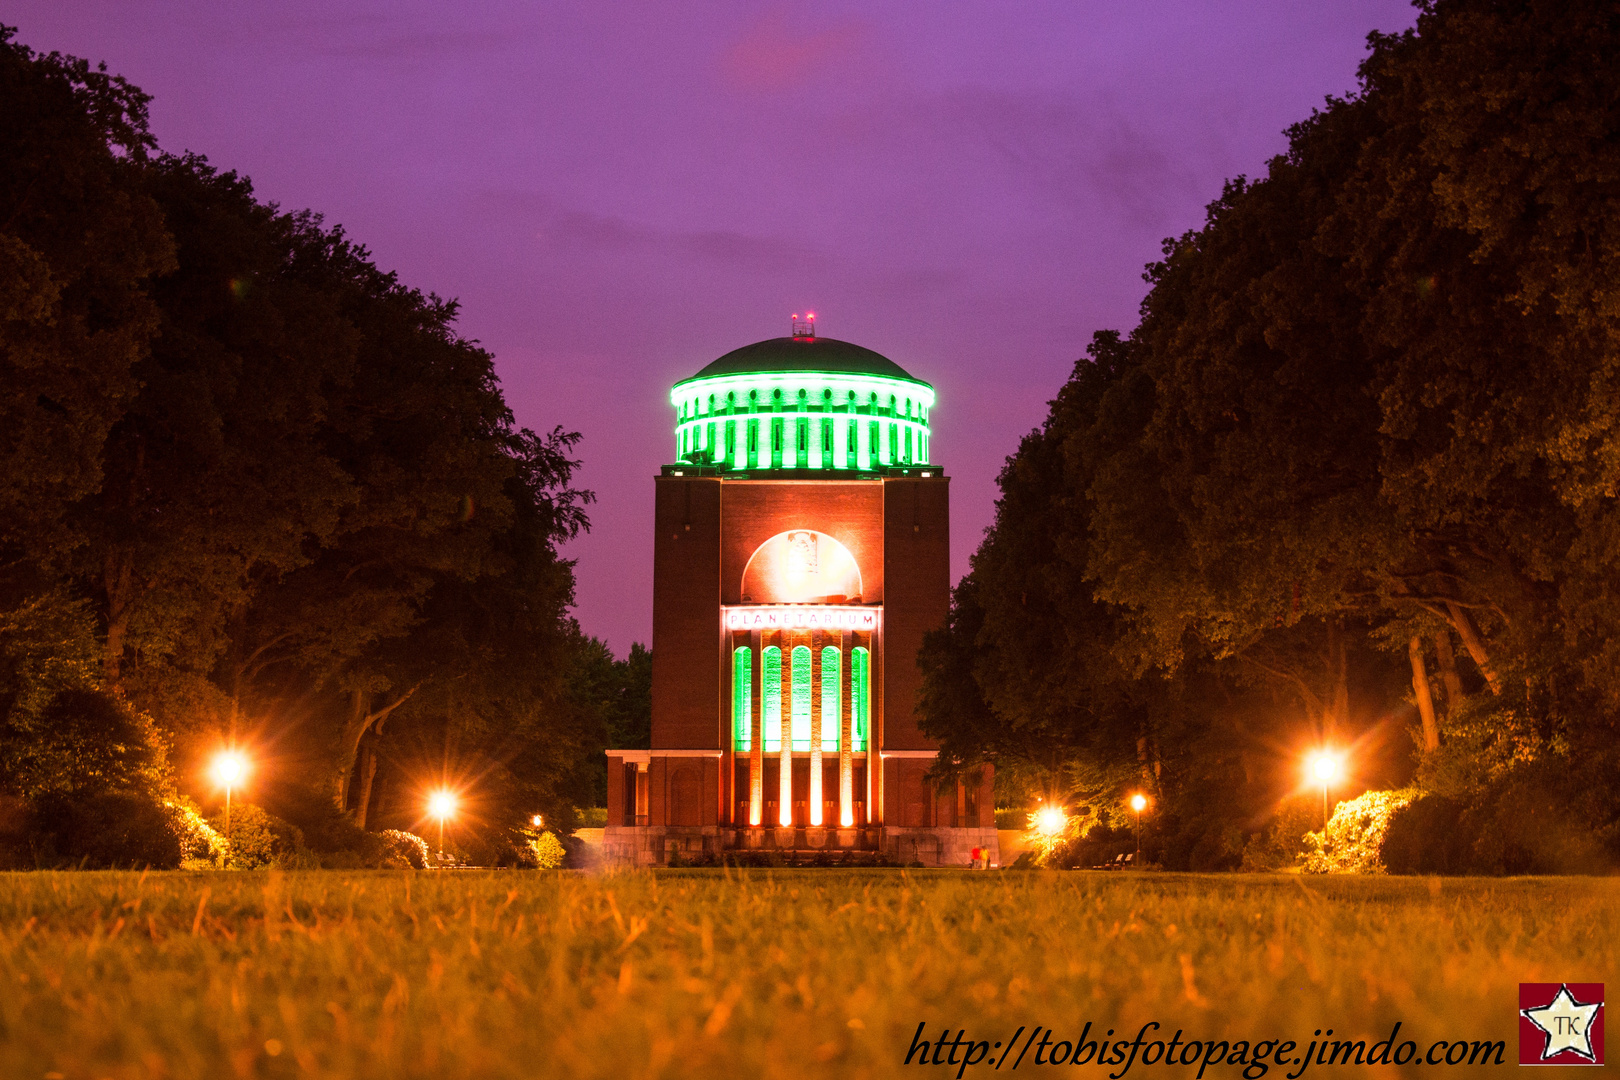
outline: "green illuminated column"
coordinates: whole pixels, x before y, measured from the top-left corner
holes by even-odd
[[[837,647],[827,646],[822,649],[820,679],[822,716],[829,719],[839,717],[841,710],[840,692],[841,652]],[[820,741],[822,751],[837,751],[839,747],[839,732],[836,723],[824,721]]]
[[[820,714],[820,731],[812,735],[822,751],[839,752],[840,778],[840,822],[846,815],[847,801],[842,793],[846,785],[843,778],[846,755],[840,749],[839,730],[841,714],[840,700],[841,652],[840,648],[828,646],[822,649],[820,657],[820,683],[821,691]]]
[[[781,650],[773,645],[762,649],[762,722],[764,750],[772,754],[782,749],[781,740]]]
[[[866,751],[869,726],[870,654],[865,647],[856,647],[853,651],[851,664],[852,672],[851,699],[852,733],[852,750]]]
[[[811,698],[812,690],[811,651],[808,647],[801,645],[791,649],[791,741],[793,750],[803,752],[811,750]]]
[[[752,725],[752,650],[746,646],[734,649],[733,655],[732,694],[734,752],[746,752],[751,749]]]

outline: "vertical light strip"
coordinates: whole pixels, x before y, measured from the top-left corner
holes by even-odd
[[[822,717],[830,719],[840,716],[841,708],[840,680],[841,672],[841,654],[839,648],[829,646],[822,648],[820,677]],[[835,722],[824,722],[821,734],[821,750],[832,752],[839,750],[839,731]]]
[[[776,681],[778,697],[778,737],[780,750],[779,769],[779,825],[791,828],[793,822],[792,789],[792,777],[793,765],[791,721],[790,713],[780,710],[780,704],[782,679],[780,674]]]
[[[751,730],[750,734],[751,750],[749,757],[749,826],[761,826],[763,819],[763,733],[761,729],[763,708],[762,697],[753,695],[762,693],[762,687],[757,690],[751,687]]]
[[[865,647],[858,647],[853,650],[852,661],[851,712],[852,716],[852,749],[858,752],[866,750],[869,725],[869,709],[870,653]]]
[[[780,737],[781,731],[781,650],[773,645],[762,649],[762,703],[761,707],[764,749],[768,752],[775,752],[781,749]]]
[[[733,692],[733,735],[735,752],[748,752],[751,748],[752,724],[752,651],[748,646],[734,648],[733,657],[732,688]]]
[[[811,749],[810,743],[812,678],[811,665],[811,651],[808,647],[801,645],[793,648],[791,654],[791,735],[792,747],[795,751],[806,752]]]
[[[844,664],[840,672],[839,741],[839,786],[840,827],[849,828],[854,827],[853,794],[852,722],[849,712],[842,709],[843,688],[850,677],[850,665]],[[840,654],[841,660],[848,643],[853,639],[848,633],[840,635]]]
[[[829,719],[811,694],[811,715],[809,737],[810,750],[808,796],[809,826],[820,827],[824,824],[823,767],[822,752],[823,734]],[[807,649],[808,658],[812,661],[812,682],[817,677],[824,679],[824,674],[816,671],[819,666],[817,655]]]

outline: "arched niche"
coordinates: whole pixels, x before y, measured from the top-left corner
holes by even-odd
[[[780,603],[860,603],[862,595],[861,573],[854,557],[844,545],[831,536],[811,529],[783,531],[767,540],[756,549],[745,567],[742,582],[743,603],[773,604]]]

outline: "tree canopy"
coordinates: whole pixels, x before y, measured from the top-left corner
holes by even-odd
[[[410,287],[376,266],[367,250],[311,212],[290,213],[258,199],[248,179],[194,156],[162,153],[147,128],[147,95],[76,58],[36,54],[0,27],[0,624],[7,628],[0,663],[0,792],[15,808],[1,825],[11,858],[39,858],[37,802],[63,786],[124,791],[153,805],[215,798],[201,768],[225,744],[249,747],[258,763],[250,797],[329,843],[354,843],[358,829],[419,824],[421,793],[434,784],[460,784],[476,806],[457,842],[488,857],[524,844],[519,831],[536,812],[561,820],[589,800],[608,721],[570,685],[589,647],[570,616],[575,579],[559,545],[586,528],[590,494],[573,486],[577,433],[522,429],[503,400],[491,353],[456,332],[457,303]],[[54,853],[70,857],[75,840],[62,836]]]
[[[1230,181],[1200,228],[1166,241],[1130,335],[1103,333],[1001,475],[997,519],[955,595],[951,624],[926,649],[925,721],[960,765],[987,760],[1012,773],[1032,770],[1115,809],[1130,789],[1149,789],[1201,838],[1233,827],[1252,832],[1275,805],[1287,747],[1322,741],[1389,745],[1390,727],[1411,727],[1417,783],[1490,813],[1529,790],[1540,797],[1539,823],[1584,829],[1620,852],[1620,803],[1612,796],[1620,686],[1615,660],[1616,514],[1620,248],[1620,27],[1609,4],[1431,0],[1408,33],[1371,36],[1358,91],[1297,124],[1261,179]],[[1224,758],[1247,762],[1234,799],[1192,782],[1200,767]],[[1521,821],[1494,866],[1539,865],[1531,826]],[[1198,759],[1169,760],[1196,741]],[[1190,835],[1172,858],[1189,859]]]

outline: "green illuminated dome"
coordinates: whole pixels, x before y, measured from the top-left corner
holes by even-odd
[[[677,413],[675,472],[691,467],[733,474],[784,471],[881,474],[930,466],[930,415],[935,399],[933,388],[879,353],[847,342],[815,337],[812,328],[804,333],[759,342],[726,353],[672,388],[671,401]]]
[[[767,372],[775,373],[814,372],[864,374],[913,382],[919,382],[892,360],[864,347],[835,339],[802,336],[768,339],[729,352],[704,367],[691,381],[719,375]]]

